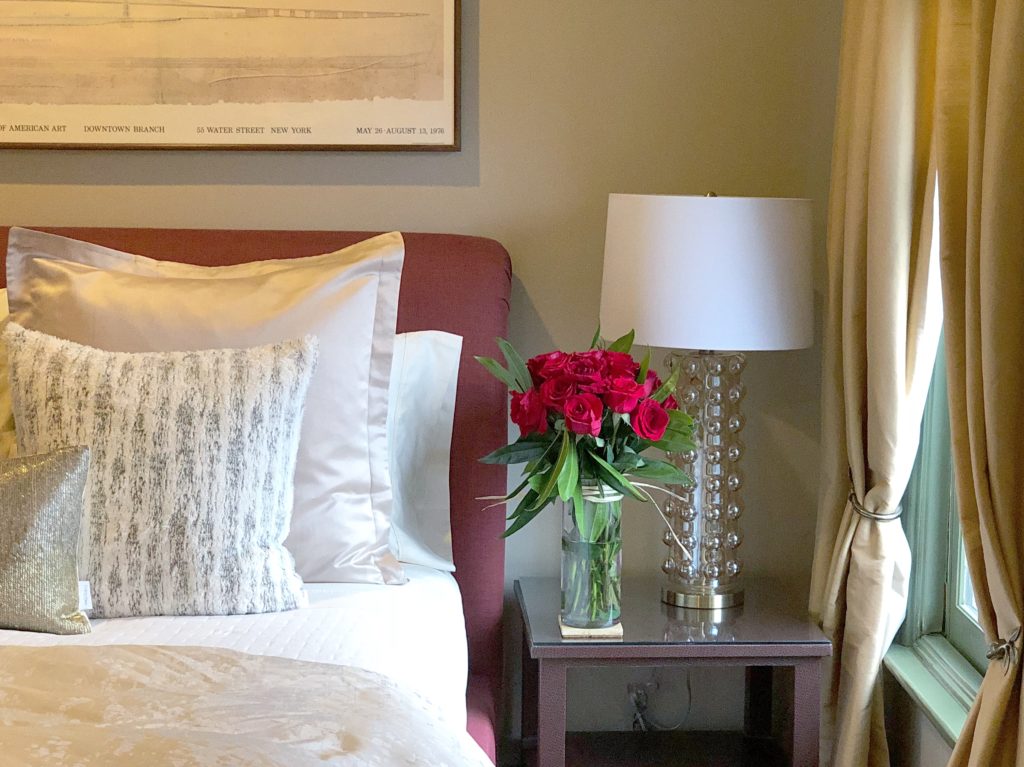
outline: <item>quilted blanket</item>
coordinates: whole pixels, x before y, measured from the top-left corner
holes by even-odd
[[[431,703],[376,674],[355,668],[252,655],[227,650],[193,647],[123,646],[90,647],[0,647],[0,753],[3,764],[54,767],[117,767],[131,765],[150,767],[303,767],[307,765],[491,767],[490,761],[468,735],[448,725]]]

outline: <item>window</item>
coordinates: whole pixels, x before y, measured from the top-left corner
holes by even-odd
[[[963,542],[954,503],[953,513],[950,523],[950,548],[946,580],[945,637],[983,674],[988,662],[985,656],[987,649],[982,628],[978,619],[978,609],[970,574],[968,570]]]
[[[941,634],[981,672],[986,666],[984,637],[978,621],[978,612],[966,563],[956,504],[944,349],[941,340],[923,419],[921,441],[916,462],[904,500],[904,507],[908,515],[905,522],[914,558],[912,578],[912,604],[908,606],[908,618],[901,636],[903,643],[911,645],[924,635]]]
[[[977,608],[967,567],[957,514],[952,459],[945,357],[941,341],[922,422],[921,444],[904,500],[903,523],[910,543],[913,559],[907,617],[885,664],[951,743],[957,738],[981,681],[980,672],[986,667],[984,635],[977,620]]]

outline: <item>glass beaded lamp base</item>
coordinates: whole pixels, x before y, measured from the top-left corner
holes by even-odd
[[[673,461],[694,479],[693,486],[672,488],[678,496],[665,506],[675,537],[666,531],[664,540],[670,551],[662,567],[669,579],[662,592],[662,601],[680,607],[703,609],[719,609],[742,604],[743,591],[740,579],[742,564],[738,555],[742,537],[738,521],[744,511],[739,492],[744,482],[739,462],[745,449],[738,436],[745,423],[739,407],[747,392],[739,377],[746,363],[743,353],[692,351],[669,355],[668,366],[679,371],[677,390],[681,408],[694,419],[696,449],[671,456]]]

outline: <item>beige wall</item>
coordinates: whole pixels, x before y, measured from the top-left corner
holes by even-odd
[[[824,281],[824,226],[838,54],[840,0],[564,0],[560,2],[464,0],[463,152],[457,154],[227,153],[0,151],[0,221],[7,224],[379,229],[451,231],[493,236],[509,247],[516,273],[511,336],[526,354],[587,344],[595,324],[599,298],[604,219],[608,192],[800,196],[814,199],[819,303]],[[753,355],[749,368],[746,559],[750,574],[777,573],[805,589],[809,573],[817,476],[819,350]],[[552,514],[509,544],[508,574],[554,573],[558,565],[555,521]],[[625,553],[628,571],[655,573],[663,553],[657,524],[649,509],[630,510]]]

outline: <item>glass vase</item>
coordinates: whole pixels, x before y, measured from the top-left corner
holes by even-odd
[[[584,482],[581,508],[572,500],[563,503],[563,522],[561,568],[561,622],[567,626],[586,629],[610,627],[618,623],[620,618],[621,574],[621,521],[622,495],[606,485]]]

